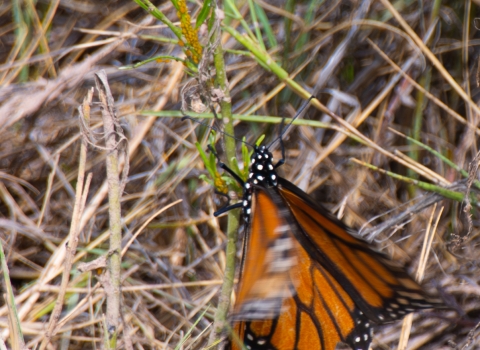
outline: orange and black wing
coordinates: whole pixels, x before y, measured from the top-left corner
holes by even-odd
[[[297,267],[297,252],[298,244],[295,240],[292,230],[293,221],[287,207],[283,205],[281,198],[275,194],[271,195],[264,189],[258,187],[252,199],[252,212],[250,224],[246,232],[240,276],[240,283],[232,319],[243,320],[271,319],[279,315],[283,307],[283,300],[292,295],[290,275],[291,270]]]
[[[398,266],[384,255],[369,248],[366,242],[353,236],[349,233],[350,229],[332,215],[296,186],[284,179],[279,179],[278,190],[292,214],[300,229],[295,231],[295,236],[312,261],[330,274],[342,291],[348,295],[362,312],[371,320],[377,323],[383,323],[395,320],[416,309],[431,308],[443,304],[440,300],[428,297],[421,288],[406,272],[402,266]]]
[[[397,265],[382,254],[371,249],[366,242],[353,236],[351,230],[314,201],[308,195],[286,180],[279,178],[277,188],[258,187],[255,192],[251,223],[245,243],[241,280],[234,317],[234,339],[240,339],[247,349],[275,349],[279,350],[308,349],[334,350],[338,342],[346,342],[356,350],[367,350],[371,341],[371,323],[383,323],[395,320],[414,310],[443,305],[441,301],[427,296],[422,289],[405,271],[403,267]],[[276,229],[284,239],[288,239],[287,249],[273,249],[283,252],[279,254],[268,253],[275,245]],[[268,275],[268,265],[273,262],[279,266],[290,267],[288,275],[283,268],[280,274]],[[242,349],[236,340],[231,343],[232,349]],[[274,305],[272,313],[265,310]],[[282,258],[288,259],[282,266]]]
[[[235,334],[232,338],[232,349],[241,349],[241,342],[248,349],[275,349],[282,350],[305,349],[333,350],[338,342],[345,342],[355,345],[355,349],[368,349],[371,339],[371,326],[369,321],[356,305],[353,299],[331,273],[310,255],[309,249],[305,248],[297,238],[300,228],[289,207],[275,189],[258,187],[253,197],[251,224],[248,230],[245,242],[239,290],[233,317]],[[273,275],[271,264],[276,265]]]
[[[295,288],[295,295],[284,299],[283,304],[283,310],[279,316],[273,319],[238,322],[234,324],[234,330],[241,342],[247,349],[308,350],[334,350],[339,342],[344,342],[350,344],[357,350],[367,350],[371,341],[371,323],[359,310],[351,297],[347,294],[339,283],[320,265],[311,259],[306,250],[300,247],[298,251],[298,257],[301,261],[296,270],[296,275],[291,277],[297,279],[296,286],[290,285],[291,288]],[[238,341],[232,341],[232,349],[238,350],[242,348]]]

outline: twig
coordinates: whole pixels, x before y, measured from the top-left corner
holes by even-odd
[[[40,350],[44,350],[50,342],[51,338],[56,332],[56,326],[60,316],[70,275],[72,265],[78,242],[78,236],[80,232],[79,227],[80,218],[81,218],[84,206],[84,201],[88,192],[92,176],[90,172],[84,187],[85,175],[85,168],[87,156],[87,143],[83,138],[80,150],[79,167],[77,181],[77,185],[75,197],[75,201],[66,253],[61,285],[54,309],[52,312],[45,336],[40,346]],[[88,124],[90,119],[90,106],[93,96],[93,89],[88,92],[83,102],[82,106],[79,110],[80,117]]]
[[[114,111],[114,100],[112,96],[105,71],[103,70],[95,74],[95,80],[96,86],[99,92],[99,97],[101,104],[102,116],[104,125],[105,145],[108,150],[106,161],[106,166],[108,186],[110,236],[108,257],[107,262],[107,269],[102,279],[107,296],[107,307],[106,320],[108,335],[108,342],[104,343],[106,349],[115,349],[116,347],[120,321],[120,300],[121,294],[120,290],[121,278],[121,207],[120,202],[123,188],[119,176],[119,161],[118,146],[125,138],[121,132],[118,120]],[[125,163],[124,169],[129,169]],[[128,161],[128,156],[124,158]]]

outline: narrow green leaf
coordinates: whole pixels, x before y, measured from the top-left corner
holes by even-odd
[[[265,134],[262,134],[258,139],[256,142],[256,145],[259,146],[260,146],[262,142],[263,142],[265,138]]]
[[[180,62],[185,62],[185,60],[178,57],[167,55],[162,55],[160,56],[156,56],[142,61],[135,64],[120,67],[119,69],[125,70],[130,69],[137,68],[145,64],[149,63],[153,61],[170,60],[174,60]]]
[[[243,139],[242,147],[241,147],[243,163],[243,173],[242,171],[243,179],[246,180],[247,180],[248,176],[249,168],[251,160],[251,154],[249,149],[245,142],[246,140],[245,136]]]
[[[351,160],[366,167],[384,174],[391,177],[416,186],[422,189],[427,191],[436,193],[441,195],[446,198],[461,202],[464,200],[465,194],[460,192],[451,190],[435,185],[425,182],[418,180],[412,179],[377,167],[371,164],[351,158]],[[477,202],[476,198],[472,194],[470,200],[473,204]]]
[[[151,3],[150,0],[134,0],[138,5],[151,14],[156,18],[161,21],[168,26],[177,37],[177,38],[181,39],[182,37],[182,33],[181,29],[177,27],[160,11],[156,8],[156,6]],[[173,5],[176,6],[177,11],[178,9],[178,5],[176,1],[177,0],[172,0]]]
[[[238,161],[236,158],[232,158],[231,161],[232,170],[237,174],[239,174],[243,179],[243,173],[240,169]]]
[[[206,154],[199,142],[196,142],[195,145],[204,164],[212,178],[215,178],[215,169],[211,167],[211,156],[210,159],[209,159]]]
[[[195,328],[196,326],[204,316],[208,310],[209,307],[207,307],[192,325],[191,327],[180,342],[175,348],[175,350],[179,350],[188,339],[189,338],[190,338],[192,332]]]
[[[179,10],[179,8],[178,1],[176,0],[171,0],[172,3],[177,11]]]
[[[199,179],[206,182],[211,186],[213,187],[214,186],[214,182],[204,174],[200,174],[199,177]]]
[[[15,337],[15,341],[14,344],[19,344],[22,348],[25,344],[21,326],[21,321],[18,315],[17,309],[15,303],[15,298],[10,278],[9,273],[7,262],[4,252],[3,246],[0,239],[0,266],[3,273],[3,278],[4,282],[3,286],[5,289],[3,293],[5,293],[4,295],[5,301],[8,306],[11,317],[12,315],[11,324],[12,328],[10,337]]]
[[[262,50],[266,51],[266,49],[265,45],[263,41],[263,36],[261,30],[259,26],[258,20],[253,0],[248,0],[250,10],[250,14],[252,21],[253,22],[256,35],[257,42],[262,49]]]
[[[276,47],[278,45],[276,39],[274,32],[270,24],[270,22],[265,12],[262,7],[261,7],[256,3],[255,2],[254,6],[260,22],[266,34],[269,43],[269,47],[272,48]]]
[[[211,6],[211,0],[205,0],[202,8],[197,18],[195,27],[198,28],[203,24],[208,17],[210,13],[212,7]]]

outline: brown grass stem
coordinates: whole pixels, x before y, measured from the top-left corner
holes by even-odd
[[[79,224],[88,191],[92,176],[90,173],[85,183],[85,167],[87,159],[87,143],[85,139],[82,139],[80,151],[77,182],[74,207],[72,217],[65,259],[65,264],[60,287],[60,291],[57,297],[54,309],[51,314],[49,323],[44,337],[39,349],[44,350],[50,342],[53,335],[55,335],[56,327],[62,308],[68,284],[74,257],[77,248],[79,231]],[[83,122],[89,125],[90,117],[90,106],[92,102],[93,94],[93,89],[90,89],[85,97],[82,105],[79,109],[79,118],[83,118]]]
[[[105,146],[107,150],[106,165],[108,189],[110,235],[106,275],[102,282],[106,290],[107,298],[107,308],[106,317],[108,341],[104,346],[108,349],[115,349],[120,325],[121,289],[121,245],[122,235],[121,198],[123,190],[120,177],[119,153],[119,149],[125,139],[114,110],[114,100],[108,82],[106,72],[103,70],[95,74],[95,80],[101,104],[102,117],[104,126]]]
[[[480,107],[473,102],[471,98],[446,69],[442,63],[438,59],[425,44],[400,14],[391,3],[387,0],[380,0],[382,3],[395,18],[400,24],[403,29],[407,32],[424,54],[432,63],[438,70],[445,79],[451,86],[460,96],[465,102],[469,106],[478,114],[480,114]]]
[[[434,215],[436,211],[437,203],[435,203],[433,207],[432,211],[427,227],[425,234],[424,240],[415,279],[419,284],[423,281],[426,265],[436,231],[440,219],[443,212],[444,207],[441,208],[438,214],[437,219],[432,230],[431,227]],[[398,346],[397,349],[400,350],[406,350],[411,329],[414,314],[410,313],[404,318]]]

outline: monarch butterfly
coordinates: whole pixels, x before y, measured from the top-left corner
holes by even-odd
[[[243,188],[244,192],[242,201],[219,210],[213,215],[217,216],[229,210],[242,207],[246,226],[238,292],[232,316],[234,335],[226,347],[241,350],[242,342],[247,349],[312,349],[334,350],[338,342],[348,343],[355,350],[367,350],[372,340],[372,325],[394,321],[415,310],[443,306],[442,301],[426,295],[422,289],[406,272],[403,267],[396,264],[381,253],[371,249],[367,243],[354,236],[354,232],[331,214],[301,189],[276,174],[276,168],[283,164],[285,157],[282,138],[286,129],[281,132],[279,137],[282,149],[282,159],[275,164],[268,146],[255,146],[251,160],[249,176],[247,182],[219,160],[219,166],[231,174]]]

